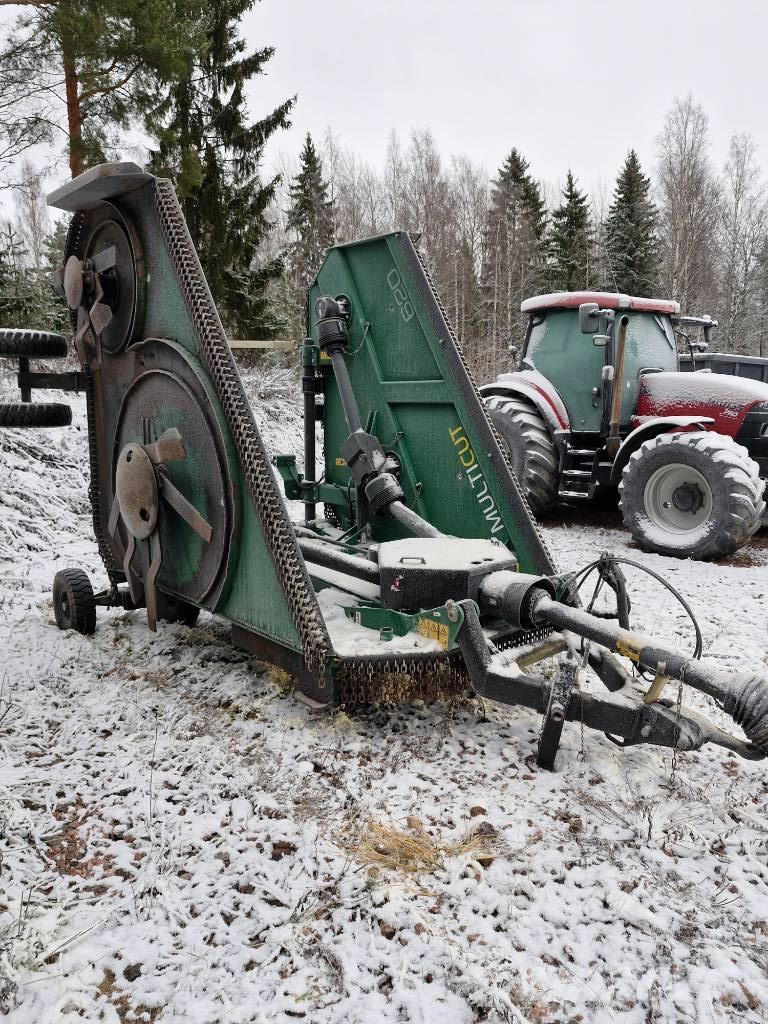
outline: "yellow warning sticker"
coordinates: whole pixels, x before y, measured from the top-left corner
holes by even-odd
[[[447,625],[438,621],[427,618],[421,618],[418,622],[418,632],[422,635],[429,639],[437,641],[443,649],[447,649],[449,644],[449,631]]]
[[[347,465],[346,461],[342,458],[338,456],[335,460],[335,465],[338,467],[342,467]]]
[[[621,655],[626,657],[635,662],[639,662],[641,647],[639,641],[630,634],[625,634],[617,639],[616,644],[616,651]]]

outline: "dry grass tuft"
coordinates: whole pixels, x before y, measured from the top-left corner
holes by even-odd
[[[275,666],[269,665],[265,670],[270,681],[277,690],[280,696],[287,697],[293,693],[296,685],[296,677],[285,671]]]
[[[495,830],[486,823],[468,832],[460,839],[447,842],[441,838],[430,835],[418,819],[409,818],[407,831],[384,823],[373,822],[368,825],[350,851],[360,863],[376,870],[385,870],[408,874],[424,872],[435,872],[443,868],[446,857],[472,854],[479,863],[488,863],[493,860],[496,835]]]

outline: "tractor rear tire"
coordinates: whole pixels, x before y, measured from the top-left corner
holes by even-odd
[[[70,426],[72,419],[72,410],[68,405],[56,403],[20,403],[16,404],[0,404],[0,428],[37,428]]]
[[[53,586],[53,602],[56,624],[61,630],[73,629],[84,635],[94,634],[96,626],[96,607],[94,593],[89,579],[85,572],[76,568],[64,569],[55,575]]]
[[[665,433],[646,441],[630,457],[623,471],[619,486],[620,506],[625,524],[642,550],[680,558],[711,559],[727,556],[746,544],[759,527],[765,504],[763,497],[764,482],[759,475],[759,468],[744,449],[731,438],[717,433],[696,431]]]
[[[516,396],[492,395],[485,402],[488,413],[508,452],[511,467],[535,516],[542,517],[556,505],[558,500],[558,455],[543,417],[532,403]]]
[[[9,358],[38,358],[45,359],[66,357],[68,350],[67,339],[62,335],[50,332],[18,329],[0,329],[0,357]]]

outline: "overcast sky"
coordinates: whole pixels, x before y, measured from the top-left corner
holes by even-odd
[[[306,130],[319,137],[329,124],[345,144],[380,167],[392,127],[404,138],[412,127],[431,127],[443,155],[466,153],[493,172],[514,145],[525,154],[537,178],[554,183],[571,167],[583,185],[592,190],[600,180],[612,182],[627,150],[634,145],[647,171],[654,161],[656,136],[673,98],[691,92],[710,117],[713,161],[721,168],[732,133],[750,132],[759,146],[758,156],[768,175],[768,0],[646,0],[642,3],[567,0],[341,0],[262,0],[245,19],[244,30],[252,46],[275,45],[276,53],[250,91],[252,114],[260,116],[291,94],[299,94],[291,129],[269,144],[268,163],[298,151]]]

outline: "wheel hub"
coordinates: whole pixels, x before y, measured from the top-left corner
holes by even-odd
[[[672,504],[674,508],[683,513],[694,514],[704,505],[704,496],[700,487],[694,483],[685,483],[676,487],[672,495]]]

